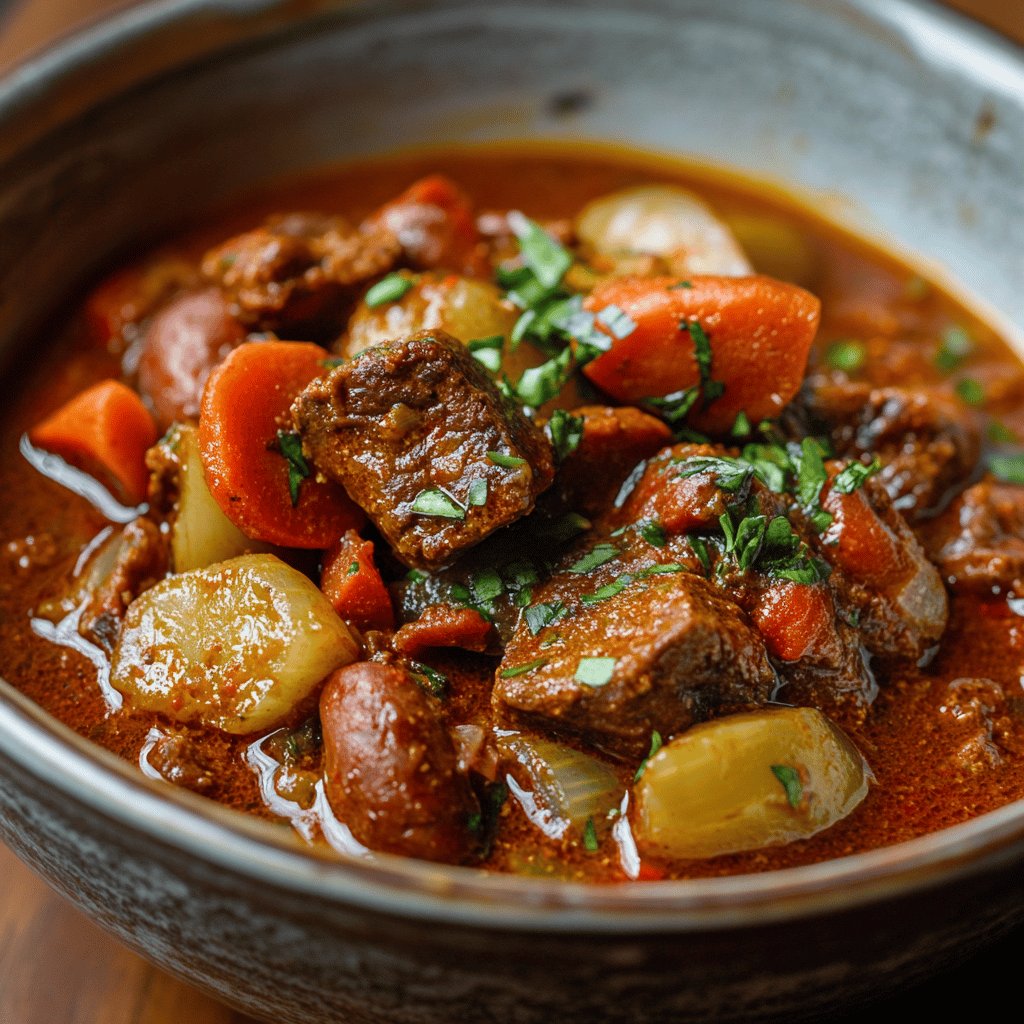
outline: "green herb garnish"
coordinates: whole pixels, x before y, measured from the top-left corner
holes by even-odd
[[[554,411],[545,428],[554,449],[556,460],[561,463],[578,448],[583,436],[584,424],[583,418],[559,409]]]
[[[484,478],[480,478],[472,481],[469,487],[467,499],[468,506],[478,507],[485,506],[487,502],[488,492],[488,481]]]
[[[599,851],[599,843],[594,822],[593,817],[587,819],[583,834],[583,844],[586,851],[593,853]]]
[[[622,574],[610,583],[603,586],[593,593],[581,595],[581,599],[584,604],[593,605],[618,595],[632,582],[633,578],[630,574]]]
[[[835,478],[832,484],[832,490],[841,494],[850,494],[862,487],[866,480],[881,470],[881,464],[876,457],[868,466],[858,462],[853,462],[846,466]]]
[[[497,373],[501,370],[504,342],[504,338],[501,334],[483,338],[470,340],[466,345],[468,351],[483,365],[492,373]]]
[[[366,293],[364,301],[369,308],[374,309],[402,298],[414,285],[413,279],[398,273],[392,273],[387,275],[371,287]]]
[[[572,255],[538,224],[518,211],[511,211],[507,217],[508,225],[517,237],[524,262],[540,283],[547,289],[552,289],[558,286],[573,262]]]
[[[634,783],[639,782],[643,775],[651,758],[660,750],[663,744],[661,734],[657,731],[652,731],[650,746],[648,753],[639,766],[634,776]]]
[[[412,673],[420,685],[435,697],[442,698],[446,695],[450,684],[446,675],[420,662],[414,661],[410,665]]]
[[[712,351],[709,337],[700,324],[696,321],[687,321],[682,325],[688,332],[695,346],[695,355],[699,371],[704,404],[707,405],[721,397],[725,390],[725,385],[719,381],[715,381],[712,377]]]
[[[830,367],[848,374],[855,373],[864,366],[867,356],[866,347],[862,341],[851,339],[841,339],[831,343],[826,352],[826,361]]]
[[[298,433],[278,430],[276,435],[278,452],[286,459],[288,470],[288,484],[291,503],[293,507],[297,506],[299,499],[300,488],[303,481],[310,476],[311,470],[302,452],[301,437]]]
[[[603,543],[597,545],[571,566],[568,571],[575,574],[585,574],[617,557],[620,553],[619,549],[609,543]]]
[[[954,325],[947,328],[943,333],[940,340],[940,346],[934,358],[934,363],[937,369],[944,373],[949,373],[958,368],[961,364],[973,351],[973,342],[969,333],[963,326]]]
[[[770,765],[771,770],[783,788],[789,805],[794,809],[799,808],[803,795],[803,788],[799,772],[793,766],[782,764]]]
[[[611,681],[618,659],[611,657],[584,657],[579,659],[574,679],[581,684],[594,688],[603,687]]]
[[[988,468],[1000,481],[1024,486],[1024,452],[1010,455],[992,454],[988,457]]]
[[[548,659],[544,658],[540,658],[533,661],[501,670],[499,674],[501,678],[505,679],[512,678],[525,674],[534,670],[547,664]]]
[[[659,548],[664,547],[667,542],[667,535],[664,526],[656,520],[652,519],[644,522],[640,525],[638,533],[649,545]]]
[[[958,397],[967,404],[974,406],[980,406],[984,404],[986,396],[984,387],[978,380],[971,378],[963,378],[956,383],[955,390]]]
[[[1009,444],[1017,442],[1019,438],[1012,430],[1003,423],[994,419],[988,424],[986,432],[989,441],[995,444]]]
[[[412,511],[423,515],[462,520],[466,518],[466,508],[448,493],[440,488],[436,487],[423,490],[416,496],[411,505]]]
[[[473,597],[478,604],[486,606],[504,593],[504,584],[498,572],[490,567],[474,573],[470,576],[469,584]]]
[[[495,451],[487,451],[487,459],[494,464],[506,468],[517,468],[527,464],[527,460],[521,457],[509,455]]]
[[[737,414],[730,432],[732,437],[739,438],[745,437],[751,434],[752,430],[750,422],[745,412],[742,410]]]
[[[636,324],[628,314],[617,305],[611,303],[596,314],[596,321],[604,326],[616,340],[620,340],[632,334],[637,328]]]
[[[526,608],[523,614],[528,627],[532,635],[536,636],[545,628],[556,623],[562,619],[568,610],[562,601],[548,603],[539,603]]]
[[[350,563],[347,571],[347,575],[351,576],[357,574],[359,571],[360,565],[358,561],[354,561]]]

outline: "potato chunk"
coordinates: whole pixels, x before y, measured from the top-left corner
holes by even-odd
[[[317,685],[335,669],[354,661],[359,645],[324,596],[306,577],[270,554],[246,555],[203,569],[170,577],[146,592],[129,607],[111,666],[111,683],[137,708],[160,713],[177,722],[197,722],[237,734],[246,734],[280,725],[310,704]]]
[[[866,796],[871,770],[848,738],[820,712],[810,708],[785,708],[738,714],[692,727],[660,750],[648,763],[635,789],[634,835],[641,850],[650,854],[678,858],[706,858],[807,838],[847,816]]]

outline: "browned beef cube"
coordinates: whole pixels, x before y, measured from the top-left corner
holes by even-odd
[[[530,512],[537,496],[551,484],[554,474],[553,454],[546,436],[498,391],[483,369],[459,342],[439,330],[372,347],[307,388],[296,400],[292,412],[306,454],[318,471],[341,483],[372,520],[405,564],[432,569],[450,563],[459,553]]]
[[[975,414],[940,394],[920,389],[912,391],[894,387],[872,388],[866,384],[817,381],[808,394],[808,407],[813,417],[828,428],[838,455],[850,458],[878,455],[883,467],[879,477],[897,509],[911,522],[919,521],[945,505],[970,477],[980,455],[980,436]]]
[[[1024,579],[1024,488],[987,479],[965,491],[941,516],[922,524],[919,533],[928,555],[937,566],[943,578],[954,588],[993,592],[1012,589]]]
[[[557,609],[550,624],[533,631],[540,623],[524,616],[505,652],[491,697],[499,722],[580,735],[601,747],[632,758],[647,752],[653,730],[667,738],[706,717],[718,705],[738,706],[768,701],[776,682],[762,642],[736,605],[715,593],[707,580],[683,571],[636,577],[616,592],[619,567],[610,562],[598,572],[559,575],[535,594],[535,604]]]

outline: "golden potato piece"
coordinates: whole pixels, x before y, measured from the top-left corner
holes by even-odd
[[[848,815],[866,796],[871,770],[848,738],[822,713],[812,708],[781,708],[734,715],[695,726],[670,742],[651,758],[635,788],[634,835],[639,848],[645,853],[675,858],[698,859],[774,845],[812,836]]]
[[[130,605],[112,661],[111,682],[137,708],[164,714],[173,721],[202,723],[236,734],[247,734],[280,725],[311,701],[318,684],[334,670],[355,660],[359,646],[326,598],[306,577],[270,554],[246,555],[203,569],[169,577],[140,596]]]

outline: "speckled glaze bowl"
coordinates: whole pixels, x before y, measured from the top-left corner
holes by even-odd
[[[611,139],[693,156],[788,184],[856,228],[885,240],[953,279],[1016,338],[1024,317],[1024,57],[1010,46],[928,5],[900,0],[488,0],[163,0],[66,42],[0,83],[0,354],[22,344],[97,265],[194,210],[273,176],[341,157],[429,141],[530,137]],[[156,783],[64,729],[0,681],[0,836],[67,898],[153,962],[269,1022],[406,1024],[688,1021],[792,1018],[841,1007],[919,980],[1024,919],[1024,803],[914,842],[834,862],[762,876],[593,888],[387,859],[355,863],[320,858],[278,829]]]

